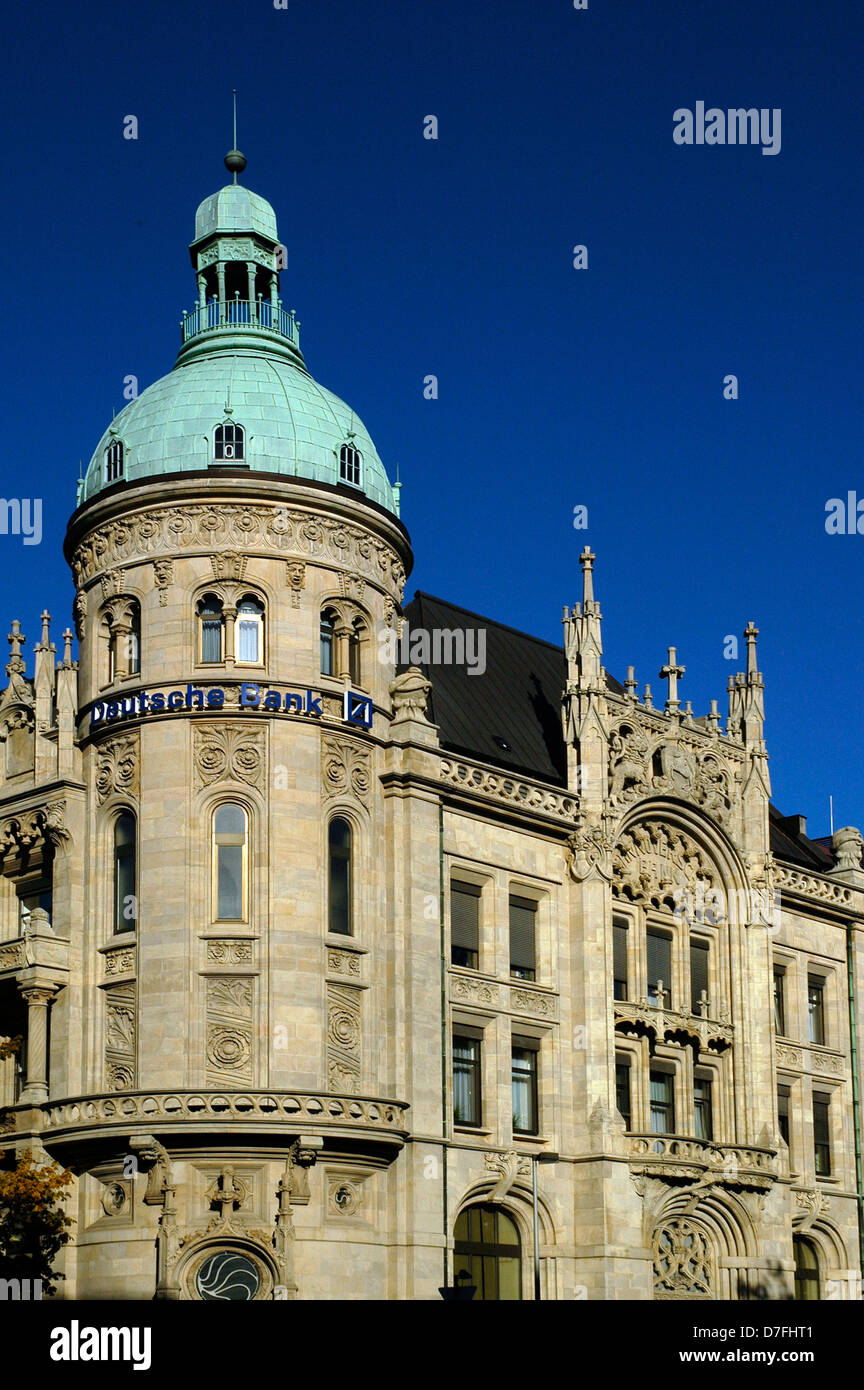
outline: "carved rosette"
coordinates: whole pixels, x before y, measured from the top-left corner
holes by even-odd
[[[107,1087],[111,1092],[134,1089],[136,1082],[136,1052],[137,1014],[135,986],[132,982],[114,986],[105,990],[106,1012],[105,1045],[105,1063]]]
[[[352,796],[368,809],[371,780],[371,754],[368,748],[352,740],[326,735],[322,742],[322,781],[324,802],[337,797]]]
[[[348,986],[327,984],[328,1023],[327,1028],[328,1045],[327,1050],[328,1088],[337,1093],[357,1094],[360,1090],[361,1068],[361,1028],[360,991]]]
[[[111,795],[118,794],[135,798],[139,793],[139,778],[140,756],[139,741],[137,732],[108,739],[98,745],[96,752],[96,771],[95,782],[98,804],[102,805]]]
[[[330,972],[344,976],[351,976],[358,979],[361,973],[360,958],[355,952],[346,951],[335,948],[327,948],[327,967]]]
[[[240,964],[252,964],[254,957],[254,943],[249,940],[233,938],[218,940],[208,940],[206,944],[206,958],[208,962],[227,965]]]
[[[254,1007],[254,980],[248,976],[219,976],[208,978],[206,989],[206,1055],[208,1080],[218,1084],[243,1082],[250,1083],[253,1079],[253,1059],[252,1050]]]
[[[197,791],[223,781],[234,780],[262,790],[264,785],[266,762],[265,729],[253,727],[249,724],[210,724],[193,726],[193,757]]]

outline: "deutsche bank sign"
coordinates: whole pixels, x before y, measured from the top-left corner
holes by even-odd
[[[142,691],[115,701],[95,702],[90,711],[90,730],[101,724],[125,718],[184,711],[194,709],[216,711],[225,708],[225,689],[221,687],[200,688],[187,684],[185,689],[152,692]],[[316,717],[323,717],[322,696],[308,689],[304,692],[265,689],[254,683],[241,683],[239,701],[240,708]],[[371,698],[346,690],[343,696],[342,718],[345,723],[369,729],[372,725],[373,707]]]

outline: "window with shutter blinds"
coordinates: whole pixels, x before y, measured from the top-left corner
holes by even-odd
[[[628,999],[628,923],[626,919],[615,917],[613,921],[613,999],[625,1001]]]
[[[699,1014],[703,991],[710,1005],[709,990],[709,973],[708,969],[709,955],[709,948],[708,943],[691,939],[690,948],[691,1005],[692,1013]]]
[[[649,930],[646,934],[648,995],[650,1004],[660,1007],[671,1000],[671,939],[662,933]],[[661,980],[663,987],[663,1000],[658,996],[657,985]]]
[[[537,905],[535,901],[511,895],[509,902],[510,928],[510,973],[512,977],[527,980],[534,980],[536,971],[535,936],[536,913]]]
[[[452,880],[451,885],[451,964],[477,969],[479,956],[479,904],[482,890],[481,886]]]

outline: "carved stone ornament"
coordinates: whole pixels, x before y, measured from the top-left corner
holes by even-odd
[[[206,958],[208,962],[231,965],[236,964],[251,964],[254,959],[254,941],[234,938],[221,940],[208,940],[206,944]]]
[[[425,677],[420,669],[413,666],[396,676],[390,685],[389,690],[393,708],[393,724],[411,720],[427,723],[427,706],[428,694],[433,684]]]
[[[347,1094],[357,1094],[360,1089],[361,1061],[361,1036],[360,991],[352,987],[328,984],[327,989],[328,1018],[327,1035],[328,1090]]]
[[[242,782],[259,789],[263,788],[266,759],[265,730],[247,724],[208,724],[194,726],[193,743],[193,758],[197,790],[228,780]]]
[[[611,875],[610,855],[614,845],[614,838],[605,826],[596,823],[589,824],[582,813],[576,813],[576,829],[568,838],[565,851],[569,872],[574,881],[579,882],[586,880],[596,873],[608,879]]]
[[[648,791],[648,738],[640,726],[624,723],[611,732],[609,748],[609,796],[612,803],[628,804]]]
[[[704,901],[706,892],[714,892],[716,876],[714,866],[686,833],[656,821],[644,821],[632,826],[623,833],[614,851],[612,868],[613,892],[619,897],[657,907],[664,905],[677,909],[686,901]]]
[[[341,1216],[347,1216],[355,1214],[362,1204],[365,1197],[363,1183],[341,1176],[335,1176],[331,1174],[328,1178],[328,1206],[331,1211]]]
[[[301,561],[287,561],[286,566],[286,579],[291,592],[291,607],[299,609],[301,605],[300,593],[306,588],[306,564]]]
[[[240,581],[244,580],[248,563],[248,555],[231,552],[224,552],[216,554],[211,554],[210,558],[214,579]]]
[[[854,825],[840,828],[834,832],[832,839],[832,846],[836,859],[836,869],[841,871],[856,870],[862,870],[862,852],[864,852],[864,840],[859,830]]]
[[[710,1247],[706,1234],[700,1226],[685,1218],[678,1218],[669,1221],[655,1232],[652,1248],[655,1297],[680,1298],[711,1298],[713,1285]]]
[[[488,1200],[492,1202],[500,1202],[506,1195],[519,1177],[529,1178],[531,1174],[531,1159],[526,1155],[521,1155],[514,1151],[490,1151],[484,1153],[484,1167],[487,1172],[498,1174],[498,1180],[490,1190]]]
[[[99,744],[96,750],[96,771],[95,782],[98,804],[101,805],[113,794],[135,797],[139,795],[139,736],[135,733],[109,739]]]
[[[364,806],[368,807],[371,779],[371,754],[368,748],[351,740],[326,735],[322,742],[322,786],[325,801],[336,797],[353,796]]]
[[[223,554],[216,547],[236,546],[244,556],[257,550],[268,555],[278,549],[287,558],[307,559],[313,557],[333,561],[339,569],[364,575],[373,582],[390,585],[400,603],[405,581],[404,567],[394,549],[360,526],[315,516],[308,512],[271,504],[197,503],[175,507],[152,507],[110,522],[89,533],[77,547],[72,562],[77,588],[104,572],[111,566],[192,547]]]
[[[86,593],[82,590],[77,590],[73,604],[73,616],[76,633],[79,641],[84,639],[86,635],[87,603]]]
[[[101,1200],[103,1210],[107,1216],[118,1216],[128,1213],[131,1207],[131,1186],[128,1182],[120,1181],[113,1181],[105,1185]]]
[[[208,1079],[217,1082],[237,1082],[250,1083],[253,1078],[253,1064],[252,1047],[254,1011],[254,979],[249,976],[235,976],[222,975],[207,978],[206,991],[206,1054]]]
[[[168,589],[174,581],[174,561],[168,557],[153,561],[155,584],[159,592],[159,603],[162,608],[167,605]]]
[[[136,1074],[136,1044],[137,1022],[136,994],[134,983],[126,983],[105,989],[106,1022],[105,1029],[105,1064],[108,1089],[113,1092],[134,1089]]]
[[[796,1232],[803,1233],[809,1230],[821,1215],[826,1214],[830,1207],[830,1201],[827,1195],[814,1188],[806,1190],[797,1190],[793,1192],[792,1225]]]

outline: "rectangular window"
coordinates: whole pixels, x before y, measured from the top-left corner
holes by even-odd
[[[704,941],[691,939],[690,950],[691,1012],[696,1015],[707,1015],[709,1011],[709,944]]]
[[[618,917],[613,917],[613,998],[617,1000],[626,1001],[628,997],[628,922],[626,918]]]
[[[536,975],[535,930],[537,905],[535,901],[511,895],[509,902],[510,948],[510,975],[514,978],[533,981]]]
[[[831,1172],[830,1119],[830,1096],[825,1093],[813,1092],[813,1119],[814,1141],[815,1171],[817,1176],[829,1176]]]
[[[204,618],[201,625],[201,641],[202,645],[201,660],[203,664],[222,662],[222,618]]]
[[[773,974],[774,1032],[779,1036],[785,1036],[785,972],[780,968],[775,967]]]
[[[713,1137],[712,1082],[710,1077],[697,1075],[694,1079],[694,1131],[697,1138],[704,1141],[711,1141]]]
[[[785,1085],[779,1085],[777,1093],[778,1123],[779,1132],[788,1147],[790,1143],[790,1127],[789,1112],[790,1088]]]
[[[479,955],[479,912],[481,892],[480,886],[451,880],[450,889],[451,927],[451,964],[477,970]]]
[[[538,1131],[538,1045],[535,1040],[514,1038],[512,1050],[512,1104],[514,1133],[536,1135]]]
[[[245,618],[238,620],[236,624],[237,640],[237,661],[246,664],[260,664],[259,643],[260,622],[256,619]]]
[[[648,1000],[651,1005],[658,1007],[671,1006],[671,939],[667,934],[654,930],[650,930],[646,933],[647,943],[647,968]]]
[[[626,1061],[616,1060],[616,1106],[624,1121],[628,1132],[631,1128],[631,1098],[630,1065]]]
[[[670,1073],[652,1070],[650,1074],[650,1108],[651,1132],[655,1134],[672,1134],[675,1129],[674,1076]]]
[[[824,1045],[825,1041],[824,1008],[824,982],[821,978],[809,976],[808,984],[809,1039],[811,1043]]]
[[[479,1036],[470,1036],[464,1031],[453,1036],[453,1095],[454,1121],[457,1125],[476,1126],[481,1125],[481,1044]]]

